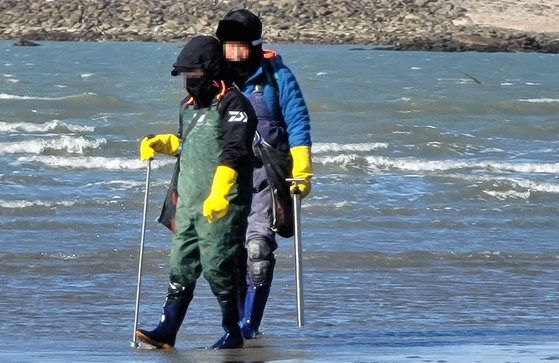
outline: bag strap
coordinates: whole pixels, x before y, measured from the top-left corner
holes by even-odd
[[[184,118],[184,113],[187,108],[191,105],[193,104],[194,100],[191,96],[187,96],[181,100],[179,110],[179,128],[178,133],[181,137],[182,140],[182,133]]]
[[[279,91],[279,86],[275,77],[275,70],[272,63],[271,59],[265,58],[264,59],[264,71],[267,81],[275,88],[278,93]]]
[[[194,105],[195,102],[192,96],[188,95],[188,96],[182,99],[180,104],[179,119],[179,135],[181,136],[181,140],[185,140],[185,139],[188,134],[194,127],[196,123],[205,112],[199,113],[193,119],[188,126],[184,133],[180,132],[183,128],[184,118],[184,113],[188,107]],[[214,81],[215,85],[219,87],[219,91],[209,108],[210,109],[214,107],[218,108],[221,101],[224,97],[233,87],[228,87],[224,81],[218,82]]]
[[[202,118],[206,113],[205,109],[204,111],[199,111],[191,121],[186,129],[180,136],[181,136],[181,140],[183,141],[187,138],[186,137],[192,130],[195,126],[198,121],[201,117]]]

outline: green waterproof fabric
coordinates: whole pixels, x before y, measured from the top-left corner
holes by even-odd
[[[222,306],[235,293],[245,268],[243,245],[245,237],[246,221],[250,206],[251,190],[251,169],[249,165],[242,170],[238,170],[237,182],[228,197],[229,202],[229,212],[225,217],[210,224],[202,214],[203,203],[209,194],[222,147],[219,135],[219,115],[217,110],[185,110],[185,120],[190,120],[194,117],[198,117],[196,124],[183,141],[182,153],[180,157],[180,171],[178,179],[178,199],[176,213],[176,233],[173,237],[170,260],[171,267],[169,297],[179,297],[183,288],[195,283],[202,273]]]

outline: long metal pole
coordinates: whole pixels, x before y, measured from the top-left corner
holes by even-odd
[[[304,324],[303,290],[303,285],[302,272],[303,268],[302,263],[302,250],[300,220],[301,199],[299,190],[298,189],[293,193],[294,215],[295,222],[294,227],[294,239],[295,261],[296,294],[297,314],[297,326],[301,328]]]
[[[292,183],[296,186],[292,190],[294,222],[294,240],[295,262],[295,276],[296,298],[297,322],[297,326],[300,327],[304,326],[304,312],[303,281],[302,249],[301,234],[301,219],[300,215],[301,205],[301,199],[300,190],[297,183],[305,181],[305,179],[297,178],[289,178],[285,180]]]
[[[141,281],[142,274],[144,246],[146,225],[148,205],[149,190],[151,167],[151,160],[149,160],[147,165],[145,189],[142,224],[138,266],[137,284],[136,295],[135,310],[133,332],[133,338],[130,343],[131,347],[136,348],[138,347],[138,344],[136,336],[136,332],[138,324],[138,320],[140,303]]]

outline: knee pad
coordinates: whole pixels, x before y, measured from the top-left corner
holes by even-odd
[[[249,261],[256,261],[265,260],[271,254],[272,250],[270,246],[265,239],[250,239],[247,244],[247,252]]]
[[[269,245],[265,240],[259,239],[254,239],[247,242],[248,266],[248,276],[251,282],[255,285],[260,285],[271,282],[271,278],[273,273],[273,269],[275,264],[275,258]]]

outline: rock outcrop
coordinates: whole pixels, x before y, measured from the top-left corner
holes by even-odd
[[[261,17],[264,25],[264,38],[267,43],[352,44],[380,46],[398,50],[463,51],[512,51],[559,52],[559,33],[529,32],[477,24],[468,17],[468,9],[458,4],[465,3],[458,0],[373,0],[359,2],[352,0],[235,0],[209,1],[141,0],[0,0],[0,38],[25,41],[56,40],[83,41],[101,41],[105,40],[128,41],[181,42],[196,34],[213,34],[217,23],[230,9],[247,8]],[[535,9],[543,13],[556,10],[543,7]]]

